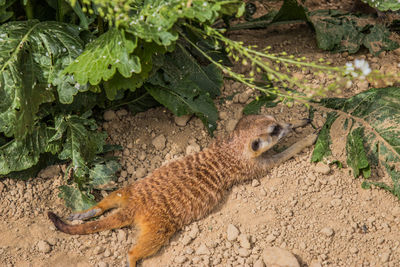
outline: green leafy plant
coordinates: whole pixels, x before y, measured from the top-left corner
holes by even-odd
[[[312,104],[312,106],[330,112],[318,138],[312,157],[312,161],[320,161],[330,154],[330,132],[333,124],[337,118],[342,117],[340,126],[348,133],[346,139],[346,146],[347,164],[352,168],[354,176],[357,177],[361,175],[366,178],[370,178],[372,169],[383,168],[390,176],[392,180],[392,185],[368,180],[364,181],[364,188],[372,184],[387,189],[395,195],[400,198],[400,144],[399,140],[400,132],[398,126],[400,122],[400,87],[386,87],[388,88],[371,89],[349,98],[329,98],[323,99],[316,104]]]
[[[369,49],[370,53],[374,55],[378,55],[383,51],[393,50],[399,47],[399,44],[389,38],[390,34],[389,30],[384,25],[376,24],[371,19],[371,15],[361,14],[352,14],[348,12],[339,10],[319,10],[309,11],[295,0],[285,0],[279,11],[273,11],[256,19],[249,18],[249,22],[236,25],[231,27],[230,30],[236,30],[250,28],[264,28],[270,25],[281,23],[307,22],[314,28],[318,47],[324,50],[339,52],[347,51],[350,53],[356,53],[363,46]],[[398,1],[366,1],[375,4],[374,7],[380,6],[384,10],[390,9],[395,10],[400,8]]]
[[[364,2],[368,4],[372,7],[376,8],[381,11],[388,11],[386,10],[396,11],[400,9],[400,5],[399,1],[395,0],[361,0]]]

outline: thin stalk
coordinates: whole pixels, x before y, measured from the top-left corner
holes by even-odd
[[[28,20],[34,19],[34,15],[33,6],[31,2],[33,0],[28,0],[26,1],[25,10],[26,16]]]

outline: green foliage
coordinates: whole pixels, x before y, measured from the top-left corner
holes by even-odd
[[[206,67],[202,67],[197,64],[195,60],[184,47],[179,45],[174,52],[166,55],[165,59],[165,63],[161,69],[149,80],[150,85],[145,86],[146,90],[158,101],[170,109],[175,115],[180,116],[188,114],[196,114],[201,119],[211,134],[216,128],[216,122],[218,118],[218,112],[211,98],[219,95],[219,89],[222,85],[222,77],[219,70],[214,65],[210,64]]]
[[[339,52],[347,51],[350,53],[356,53],[363,46],[367,47],[372,55],[378,55],[383,51],[393,50],[399,47],[397,43],[389,38],[390,34],[389,30],[384,26],[373,22],[370,15],[362,14],[352,14],[348,12],[339,10],[319,10],[309,11],[295,0],[285,0],[279,11],[274,10],[267,14],[255,19],[250,18],[250,22],[244,23],[231,27],[232,30],[251,28],[264,28],[272,24],[285,22],[290,23],[297,21],[306,21],[315,29],[317,42],[318,47],[324,50]],[[396,9],[400,9],[400,4],[395,1],[380,1],[380,7],[385,6],[386,10],[390,7]]]
[[[394,41],[389,38],[390,33],[388,29],[383,26],[378,24],[374,25],[367,15],[357,15],[349,14],[345,12],[337,10],[316,10],[308,14],[309,20],[312,24],[316,32],[317,43],[319,48],[336,52],[342,52],[347,51],[350,53],[356,53],[360,48],[363,45],[368,48],[371,54],[378,55],[383,51],[396,49],[400,46]]]
[[[140,73],[141,69],[140,60],[138,56],[132,54],[137,45],[137,39],[132,37],[132,40],[126,38],[124,32],[112,27],[110,30],[100,36],[95,40],[87,45],[84,52],[70,64],[65,68],[64,73],[69,73],[74,75],[74,77],[79,84],[85,84],[88,82],[93,85],[99,84],[102,80],[106,81],[115,75],[117,68],[121,75],[125,78],[131,77],[132,73]]]
[[[328,114],[326,121],[319,133],[319,135],[315,145],[311,159],[312,162],[317,162],[322,161],[323,158],[329,156],[331,153],[330,147],[329,147],[331,143],[330,133],[330,129],[334,121],[336,120],[338,116],[335,112],[332,112]]]
[[[187,2],[177,0],[144,2],[128,1],[74,1],[71,6],[66,1],[49,0],[41,2],[23,2],[27,21],[13,21],[0,25],[0,134],[0,175],[11,175],[15,177],[24,175],[34,176],[38,169],[55,160],[71,163],[66,174],[68,184],[60,188],[60,196],[64,198],[68,206],[74,209],[85,209],[94,203],[92,191],[115,179],[119,166],[115,161],[102,159],[107,151],[106,133],[98,131],[98,126],[93,118],[93,109],[127,106],[135,114],[162,103],[177,115],[192,114],[199,116],[211,134],[216,127],[217,111],[212,99],[218,96],[222,81],[221,71],[177,38],[185,30],[181,23],[189,20],[193,23],[212,24],[219,16],[235,14],[243,4],[239,1],[193,1],[191,7],[186,7]],[[21,14],[15,1],[0,0],[0,24],[12,18],[15,13]],[[220,47],[210,46],[210,40],[204,40],[192,33],[189,37],[206,47],[205,51],[219,60],[226,60]],[[108,19],[108,26],[103,23],[102,17]]]
[[[140,2],[133,0],[84,0],[83,2],[88,5],[92,3],[96,6],[96,12],[105,17],[116,25],[124,28],[135,36],[148,42],[154,42],[159,45],[169,46],[177,41],[178,37],[177,28],[173,27],[177,25],[180,20],[188,19],[194,22],[201,23],[211,24],[219,17],[223,14],[233,14],[237,12],[239,7],[244,6],[242,2],[237,0],[219,1],[205,1],[197,0],[191,1],[190,7],[187,0],[152,0]],[[75,3],[75,0],[71,0],[71,3]]]
[[[59,187],[60,193],[59,192],[59,197],[65,200],[66,206],[70,208],[74,211],[78,211],[87,209],[91,207],[97,203],[94,200],[90,198],[84,193],[80,190],[74,186],[65,186],[65,185]]]
[[[398,126],[400,123],[400,88],[396,87],[387,87],[389,88],[372,89],[349,98],[329,98],[321,100],[318,104],[331,111],[333,115],[329,116],[324,129],[330,130],[333,122],[340,115],[346,118],[343,122],[343,127],[349,130],[346,143],[347,163],[353,170],[353,174],[356,176],[362,175],[366,178],[370,177],[372,168],[384,168],[392,179],[393,185],[389,185],[381,183],[371,183],[386,189],[400,198],[400,143],[399,139],[400,133]],[[312,157],[317,161],[321,160],[321,152],[325,153],[327,149],[320,149],[318,145],[320,143],[326,144],[327,136],[331,135],[323,132],[319,137]],[[314,158],[314,154],[319,156]]]
[[[376,8],[381,11],[385,11],[389,10],[396,11],[400,9],[400,5],[399,1],[395,0],[361,0],[364,2],[368,4],[372,7]]]
[[[280,102],[278,101],[273,101],[277,99],[277,95],[272,94],[268,95],[262,94],[262,96],[258,97],[243,108],[243,114],[247,115],[252,114],[257,114],[259,113],[262,106],[269,107],[274,107]]]

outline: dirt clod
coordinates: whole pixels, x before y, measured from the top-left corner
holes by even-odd
[[[325,228],[321,229],[320,233],[321,231],[321,235],[322,234],[328,237],[330,237],[334,234],[334,230],[332,228],[328,227],[323,227]]]
[[[112,110],[108,110],[104,112],[103,116],[104,120],[109,121],[115,120],[117,118],[116,113]]]
[[[174,122],[177,124],[175,125],[182,126],[180,127],[186,126],[186,125],[190,119],[192,115],[185,115],[181,116],[178,116],[180,117],[176,116],[174,118]]]
[[[160,135],[159,135],[155,138],[153,139],[152,143],[156,150],[163,150],[165,147],[166,143],[166,139],[164,135],[162,134]]]
[[[51,251],[51,247],[47,241],[41,240],[37,243],[37,248],[39,252],[45,253],[49,253]]]
[[[318,173],[325,174],[323,175],[329,174],[330,170],[330,169],[329,165],[322,163],[323,162],[319,162],[315,165],[314,170]]]
[[[239,230],[232,224],[228,224],[227,231],[227,240],[231,241],[235,241],[238,238],[239,234]]]
[[[295,256],[290,252],[284,249],[276,247],[271,247],[267,248],[263,251],[262,256],[263,260],[266,265],[266,266],[287,267],[300,267],[300,265]]]

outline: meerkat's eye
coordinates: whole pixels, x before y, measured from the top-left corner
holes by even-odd
[[[274,136],[279,135],[279,134],[281,131],[281,126],[279,125],[275,125],[273,128],[272,132],[271,130],[271,135]]]
[[[260,144],[260,140],[258,139],[256,140],[254,140],[251,145],[253,151],[257,151],[259,148]]]

